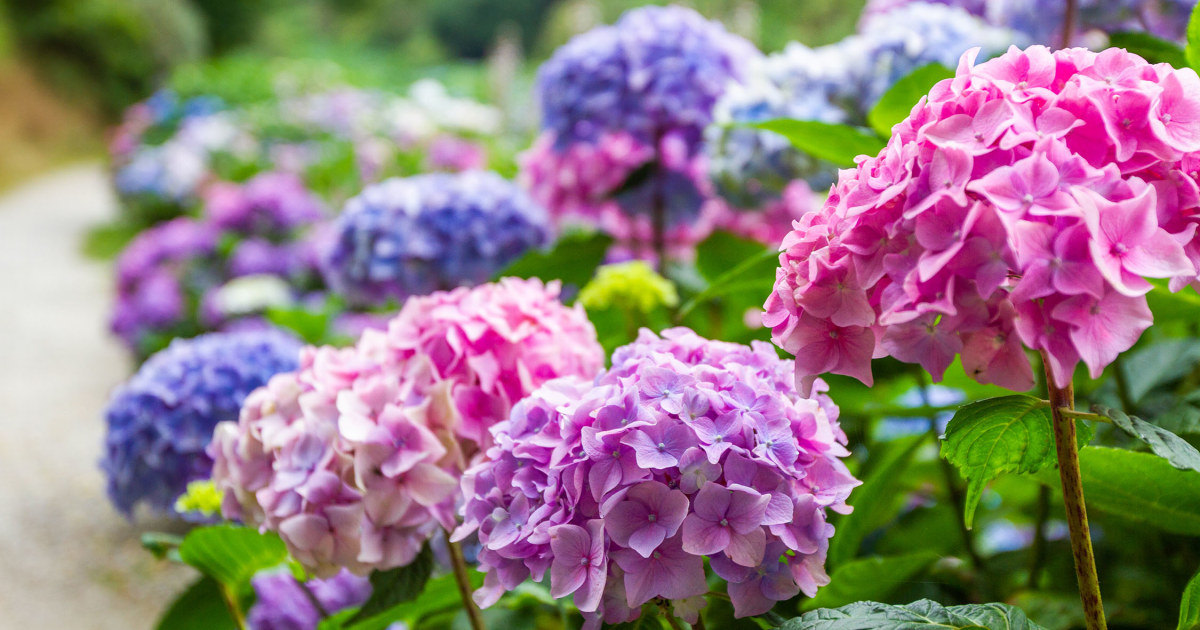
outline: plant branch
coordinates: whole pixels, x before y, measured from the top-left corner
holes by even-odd
[[[245,617],[241,610],[236,594],[231,591],[224,583],[219,583],[219,589],[223,599],[235,623],[236,627],[240,630],[244,630],[247,628]]]
[[[1088,630],[1107,630],[1084,500],[1076,439],[1076,429],[1074,419],[1062,413],[1062,408],[1073,409],[1074,405],[1073,387],[1070,383],[1064,388],[1058,387],[1043,351],[1046,385],[1051,405],[1060,476],[1077,580]]]
[[[444,531],[454,576],[472,630],[484,630],[485,628],[480,610],[476,605],[471,595],[471,589],[466,564],[459,544],[450,541],[450,532]]]
[[[1031,589],[1036,589],[1038,585],[1038,579],[1045,561],[1046,551],[1046,525],[1049,517],[1050,495],[1050,490],[1048,486],[1040,485],[1036,506],[1034,537],[1032,546],[1027,587]]]
[[[331,615],[325,608],[308,585],[306,581],[297,580],[297,582],[303,592],[312,604],[322,619],[328,619]]]
[[[1074,30],[1074,24],[1077,12],[1077,0],[1066,0],[1066,3],[1062,28],[1062,48],[1067,48],[1071,46]]]
[[[673,630],[683,630],[683,629],[674,615],[673,610],[669,610],[665,602],[660,604],[660,611],[667,622]]]
[[[1097,422],[1112,423],[1111,419],[1105,416],[1099,414],[1079,411],[1066,407],[1059,407],[1057,411],[1064,416],[1076,419],[1088,420]]]
[[[950,463],[943,457],[937,456],[948,496],[955,513],[959,515],[963,514],[965,509],[965,498],[957,482],[957,475]],[[985,561],[976,549],[973,533],[968,529],[962,518],[955,518],[963,545],[973,567],[980,571],[984,570]],[[928,390],[928,384],[925,372],[918,366],[912,371],[917,382],[919,395],[924,407],[932,408]],[[935,445],[939,443],[936,416],[931,414],[929,418],[929,432]]]

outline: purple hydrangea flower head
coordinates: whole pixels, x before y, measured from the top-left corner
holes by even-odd
[[[207,220],[219,228],[249,235],[280,238],[299,228],[308,226],[321,220],[326,215],[321,201],[305,187],[303,180],[295,174],[283,172],[265,172],[255,176],[243,184],[217,182],[206,188],[204,213]]]
[[[408,564],[438,528],[454,528],[461,472],[492,446],[491,426],[507,417],[514,404],[546,381],[562,376],[592,376],[602,368],[604,356],[594,329],[580,308],[567,308],[558,299],[558,284],[508,278],[500,282],[410,298],[385,331],[368,328],[355,347],[305,348],[297,372],[279,375],[247,398],[239,420],[218,425],[212,446],[214,483],[224,493],[223,514],[280,534],[294,558],[319,575],[332,575],[342,566],[360,574]],[[517,528],[527,516],[515,505],[502,520]]]
[[[316,630],[322,618],[322,611],[331,615],[351,607],[363,605],[370,596],[372,590],[369,580],[344,570],[327,579],[314,578],[305,583],[309,593],[305,592],[301,585],[287,569],[260,572],[251,579],[256,596],[255,604],[250,608],[246,618],[248,630]],[[313,604],[313,598],[319,602],[321,611]]]
[[[637,8],[626,13],[614,25],[597,28],[576,37],[561,48],[538,70],[539,97],[544,118],[543,129],[552,132],[560,149],[576,142],[596,142],[606,133],[629,133],[639,143],[653,147],[668,134],[679,134],[691,156],[696,153],[704,126],[711,121],[712,107],[730,80],[741,80],[745,64],[761,55],[753,45],[689,9],[670,6]]]
[[[212,458],[205,452],[217,422],[236,419],[243,400],[251,391],[265,384],[272,375],[296,369],[301,345],[297,339],[276,329],[243,333],[213,333],[190,339],[176,339],[168,348],[152,356],[133,377],[114,392],[106,410],[105,456],[100,464],[108,478],[108,495],[117,508],[128,515],[142,502],[159,511],[169,511],[190,481],[207,478],[212,468]]]
[[[673,328],[657,336],[643,330],[637,341],[614,352],[612,367],[593,379],[570,377],[549,382],[515,406],[507,421],[492,426],[493,443],[484,460],[466,471],[462,481],[464,522],[453,537],[478,536],[480,568],[488,574],[475,599],[485,607],[526,579],[548,580],[555,597],[571,595],[591,626],[636,619],[640,605],[654,598],[667,598],[684,619],[697,615],[707,588],[703,558],[711,557],[714,570],[727,580],[737,616],[761,614],[762,606],[829,583],[822,567],[833,527],[826,522],[827,510],[847,512],[846,498],[858,483],[840,460],[848,455],[835,404],[820,391],[807,399],[796,392],[791,366],[763,342],[748,346],[703,339],[688,329]]]
[[[457,174],[430,174],[391,179],[368,188],[348,202],[335,227],[336,234],[323,260],[323,272],[329,284],[354,305],[382,305],[411,296],[482,283],[530,248],[546,244],[549,235],[547,214],[522,189],[492,172],[470,171]]]

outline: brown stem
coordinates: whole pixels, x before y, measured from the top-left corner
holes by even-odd
[[[1073,385],[1069,383],[1065,388],[1059,388],[1055,382],[1049,362],[1043,350],[1047,391],[1051,407],[1061,483],[1078,585],[1088,630],[1107,630],[1085,505],[1077,448],[1075,420],[1062,413],[1061,408],[1073,409],[1074,405]]]
[[[1062,48],[1067,48],[1071,46],[1071,42],[1074,30],[1074,24],[1077,12],[1077,0],[1065,0],[1066,3],[1062,28]]]
[[[471,595],[471,587],[468,575],[466,563],[459,543],[451,542],[449,532],[445,532],[452,568],[461,598],[472,630],[484,630],[485,628],[481,613]]]
[[[233,618],[235,625],[238,630],[244,630],[247,628],[245,617],[241,610],[237,595],[226,585],[220,583],[219,588],[228,610]]]
[[[322,619],[328,619],[331,615],[325,608],[305,581],[297,580],[298,585],[317,611]]]

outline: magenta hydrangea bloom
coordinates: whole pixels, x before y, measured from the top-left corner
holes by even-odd
[[[783,243],[775,289],[767,302],[764,323],[772,328],[775,342],[796,356],[796,377],[805,392],[820,373],[833,372],[872,382],[870,359],[888,355],[922,365],[938,380],[957,356],[972,378],[1020,391],[1035,383],[1025,348],[1043,352],[1057,384],[1065,386],[1081,360],[1095,377],[1153,321],[1144,296],[1152,286],[1145,278],[1169,279],[1173,290],[1196,281],[1200,242],[1193,237],[1200,222],[1200,77],[1192,70],[1150,64],[1126,51],[1051,50],[1036,45],[975,65],[973,51],[963,57],[955,78],[943,81],[896,127],[886,148],[876,157],[859,157],[857,169],[843,171],[823,209],[803,218]]]
[[[410,299],[385,331],[368,329],[354,348],[306,348],[297,372],[280,375],[247,397],[239,421],[219,424],[210,451],[215,460],[213,480],[224,494],[223,514],[279,534],[297,561],[324,577],[344,566],[359,574],[409,564],[429,537],[440,528],[453,529],[461,472],[492,445],[490,427],[507,417],[514,404],[546,381],[563,376],[591,377],[602,368],[604,356],[594,329],[580,307],[569,308],[558,302],[558,284],[508,278],[500,282]]]
[[[250,580],[257,599],[247,614],[246,623],[248,630],[316,630],[323,618],[322,612],[332,615],[351,607],[360,606],[368,600],[372,590],[370,582],[366,579],[344,570],[327,579],[312,579],[305,583],[308,593],[287,569],[260,572]],[[314,603],[313,599],[321,606],[320,611]]]
[[[326,211],[320,199],[307,189],[302,179],[293,173],[281,172],[263,172],[241,184],[230,182],[215,182],[205,190],[204,214],[206,219],[219,229],[279,240],[291,236],[292,231],[317,223],[325,217]]]
[[[574,377],[551,381],[514,407],[508,420],[493,426],[494,443],[486,458],[463,475],[464,523],[454,534],[457,539],[478,535],[480,568],[488,574],[475,599],[485,607],[528,578],[541,582],[548,572],[553,596],[571,596],[592,627],[636,619],[642,604],[654,598],[672,599],[675,614],[694,622],[707,589],[703,557],[710,557],[714,571],[730,582],[729,592],[738,617],[762,614],[776,602],[804,592],[810,595],[830,580],[822,569],[833,527],[826,522],[827,509],[847,513],[846,499],[858,482],[843,464],[846,438],[838,423],[838,409],[823,392],[804,398],[795,391],[792,367],[763,342],[748,346],[707,340],[682,327],[656,335],[644,329],[636,342],[614,352],[612,368],[593,379]]]

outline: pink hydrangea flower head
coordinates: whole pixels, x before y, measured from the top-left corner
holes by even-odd
[[[238,421],[218,424],[210,451],[215,461],[213,479],[223,494],[223,514],[263,529],[278,532],[298,561],[319,575],[331,575],[343,566],[359,574],[409,564],[427,539],[440,528],[453,529],[461,472],[492,446],[491,426],[506,418],[514,404],[547,381],[564,376],[591,377],[603,367],[603,354],[594,330],[581,308],[569,308],[558,302],[558,284],[508,278],[500,282],[410,299],[385,330],[368,329],[353,348],[306,348],[298,371],[277,376],[247,398]]]
[[[778,358],[768,344],[741,345],[704,339],[682,327],[656,335],[643,330],[637,341],[614,352],[612,367],[593,379],[570,377],[551,381],[515,406],[508,420],[492,426],[493,444],[486,457],[463,475],[464,523],[455,533],[456,539],[478,536],[480,568],[488,574],[475,599],[488,606],[525,579],[548,580],[555,597],[571,595],[591,626],[635,619],[642,604],[656,597],[671,600],[678,616],[694,619],[707,591],[704,557],[730,582],[730,592],[738,616],[758,614],[763,604],[789,598],[802,590],[811,595],[829,580],[822,568],[833,528],[826,520],[827,510],[849,512],[846,499],[857,482],[843,464],[846,438],[839,426],[837,408],[821,390],[809,398],[796,393],[791,364]]]
[[[1200,79],[1193,70],[1151,64],[1124,50],[1049,49],[1036,45],[975,65],[975,50],[964,54],[955,77],[939,82],[897,127],[886,148],[874,157],[860,156],[857,168],[843,171],[822,210],[799,219],[783,242],[775,285],[763,318],[777,344],[796,355],[796,381],[805,392],[820,374],[834,371],[871,383],[870,359],[887,356],[922,365],[938,380],[957,357],[972,378],[1021,391],[1035,384],[1026,349],[1044,353],[1055,381],[1064,387],[1081,360],[1095,378],[1153,322],[1145,297],[1153,278],[1168,279],[1172,290],[1197,282],[1200,259],[1198,174]]]

